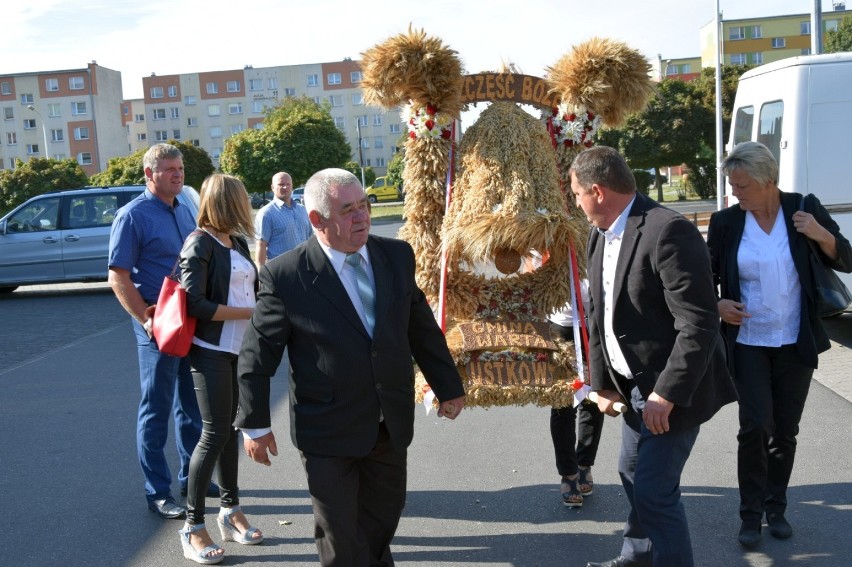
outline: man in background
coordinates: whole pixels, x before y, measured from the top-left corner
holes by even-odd
[[[285,172],[280,172],[273,175],[271,187],[274,195],[273,200],[259,210],[255,218],[256,262],[258,266],[262,266],[268,261],[294,248],[311,236],[312,231],[305,207],[301,204],[293,202],[291,198],[293,189],[291,176]]]

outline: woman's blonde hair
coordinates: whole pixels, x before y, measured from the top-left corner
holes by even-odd
[[[242,182],[237,178],[226,174],[214,173],[209,176],[203,181],[200,192],[200,204],[197,223],[201,227],[210,227],[217,231],[232,234],[240,234],[251,238],[254,232],[254,222],[248,194]]]

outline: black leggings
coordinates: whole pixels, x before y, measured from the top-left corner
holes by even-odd
[[[238,401],[238,389],[236,377],[238,355],[191,345],[190,358],[195,389],[203,425],[201,436],[192,454],[189,471],[187,503],[187,523],[195,525],[204,523],[205,499],[215,466],[218,464],[218,480],[223,508],[239,505],[238,484],[238,432],[232,425],[235,419]]]

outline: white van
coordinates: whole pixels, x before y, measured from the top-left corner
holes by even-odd
[[[842,53],[795,57],[766,64],[746,72],[740,79],[734,105],[732,125],[728,151],[737,143],[750,140],[762,143],[770,149],[779,163],[779,189],[786,191],[815,194],[830,213],[847,239],[852,239],[852,53]],[[852,290],[852,274],[839,273],[845,284]],[[726,183],[726,203],[732,204],[737,201],[731,194],[730,185]]]

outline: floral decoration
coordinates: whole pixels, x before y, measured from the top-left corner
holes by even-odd
[[[452,118],[446,114],[439,113],[437,109],[431,105],[414,109],[413,105],[409,105],[405,108],[403,117],[408,125],[409,138],[441,138],[449,140],[452,136]]]
[[[553,133],[558,144],[570,147],[580,145],[591,147],[594,143],[594,138],[602,123],[602,118],[587,110],[585,106],[570,107],[565,103],[561,103],[557,108],[553,108],[551,116],[547,118]]]

